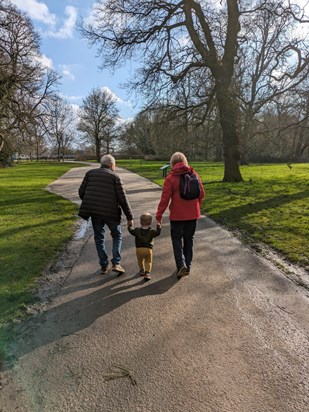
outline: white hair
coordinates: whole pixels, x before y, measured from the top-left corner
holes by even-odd
[[[115,163],[115,158],[112,156],[108,154],[104,155],[103,155],[100,160],[101,165],[105,165],[110,167],[111,165],[115,165],[116,161]]]

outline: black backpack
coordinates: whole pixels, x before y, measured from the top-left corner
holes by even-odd
[[[180,197],[184,199],[189,200],[195,199],[199,197],[201,192],[199,181],[199,180],[196,174],[192,173],[186,173],[180,175],[180,186],[179,184]]]

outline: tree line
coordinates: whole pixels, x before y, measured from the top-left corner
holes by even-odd
[[[43,64],[40,49],[40,39],[34,28],[30,18],[7,0],[0,0],[0,165],[7,165],[11,163],[14,154],[19,154],[28,147],[32,152],[32,156],[37,158],[45,151],[46,141],[50,141],[56,148],[59,158],[67,146],[73,135],[74,114],[71,106],[62,99],[58,91],[60,76],[56,71]]]
[[[0,0],[0,161],[5,162],[23,143],[35,148],[37,156],[47,142],[53,146],[59,160],[69,150],[74,139],[79,141],[79,153],[87,152],[99,159],[101,154],[116,151],[133,155],[168,158],[173,151],[182,150],[191,159],[225,161],[224,181],[242,181],[239,165],[254,161],[309,161],[309,82],[308,21],[304,9],[296,1],[265,1],[229,0],[218,2],[186,0],[179,1],[149,0],[136,1],[108,0],[96,0],[92,23],[80,22],[79,31],[98,51],[103,67],[116,68],[128,59],[139,61],[136,77],[127,85],[146,102],[142,111],[130,122],[121,121],[115,99],[107,90],[98,88],[91,90],[77,112],[56,92],[60,77],[52,70],[43,67],[39,59],[39,39],[29,19],[6,0]]]
[[[308,19],[299,3],[290,1],[228,0],[217,2],[205,0],[144,0],[137,2],[133,0],[97,0],[93,22],[83,24],[82,32],[91,44],[97,47],[103,67],[117,67],[127,59],[134,59],[140,62],[140,69],[130,85],[148,101],[148,111],[137,118],[135,124],[129,126],[126,137],[130,146],[134,139],[150,151],[156,152],[156,141],[161,148],[183,142],[184,150],[207,154],[213,145],[217,157],[222,152],[225,166],[224,181],[242,181],[239,164],[247,162],[253,147],[262,151],[266,145],[271,149],[269,156],[299,158],[308,155],[308,74],[309,62],[307,33],[308,29]],[[150,136],[139,128],[144,120],[149,123]],[[155,123],[161,118],[169,120],[167,125]],[[160,129],[168,136],[168,140],[163,139]],[[148,139],[147,143],[142,137],[143,133]]]

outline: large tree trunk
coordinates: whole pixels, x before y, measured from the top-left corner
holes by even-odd
[[[3,149],[5,140],[4,139],[4,138],[0,132],[0,153],[2,149]]]
[[[59,163],[61,160],[60,149],[61,151],[60,145],[58,145],[57,150],[57,157]]]
[[[226,86],[226,87],[218,82],[216,89],[217,100],[220,117],[220,122],[222,129],[224,164],[224,176],[223,181],[228,182],[239,182],[243,181],[240,171],[239,164],[240,159],[239,144],[239,137],[237,129],[237,101],[235,95],[230,91],[230,87]]]
[[[95,140],[95,145],[96,155],[96,159],[98,163],[100,162],[101,154],[101,146],[99,137],[98,136]]]

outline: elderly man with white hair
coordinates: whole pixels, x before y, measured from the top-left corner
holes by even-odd
[[[121,274],[126,270],[120,265],[121,259],[122,234],[121,225],[121,215],[123,210],[128,222],[128,226],[132,226],[133,222],[133,214],[125,192],[121,178],[115,172],[116,163],[114,157],[108,154],[101,157],[101,168],[89,170],[85,175],[79,189],[79,195],[82,200],[78,215],[87,220],[90,216],[94,232],[94,238],[101,268],[101,274],[106,274],[110,268],[109,261],[105,246],[105,235],[106,225],[109,229],[113,240],[112,251],[112,271]]]

